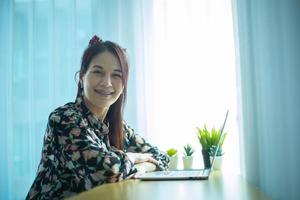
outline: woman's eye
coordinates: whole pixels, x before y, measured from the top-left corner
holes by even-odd
[[[122,78],[122,75],[120,74],[113,74],[114,77]]]
[[[93,71],[94,74],[103,74],[103,72],[98,70]]]

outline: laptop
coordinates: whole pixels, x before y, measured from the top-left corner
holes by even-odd
[[[214,163],[216,155],[220,145],[222,136],[223,136],[223,131],[227,120],[228,114],[229,111],[227,110],[224,122],[221,129],[221,133],[220,138],[217,144],[216,150],[214,154],[210,168],[202,169],[188,170],[184,170],[164,171],[159,171],[149,172],[139,175],[135,177],[136,179],[145,180],[207,180],[209,177],[213,168]]]

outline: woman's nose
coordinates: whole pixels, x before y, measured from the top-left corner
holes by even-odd
[[[105,75],[102,79],[100,83],[101,85],[107,87],[112,86],[111,79],[110,75]]]

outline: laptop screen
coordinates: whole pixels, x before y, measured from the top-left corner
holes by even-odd
[[[225,119],[221,128],[221,132],[220,137],[215,150],[212,161],[210,169],[214,168],[213,167],[213,166],[215,159],[216,156],[221,143],[221,141],[223,134],[224,129],[227,119],[229,111],[228,109],[226,113]]]

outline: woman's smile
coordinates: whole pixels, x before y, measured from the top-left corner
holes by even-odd
[[[104,97],[109,97],[114,94],[114,91],[109,90],[95,89],[94,90],[95,92],[100,95]]]

